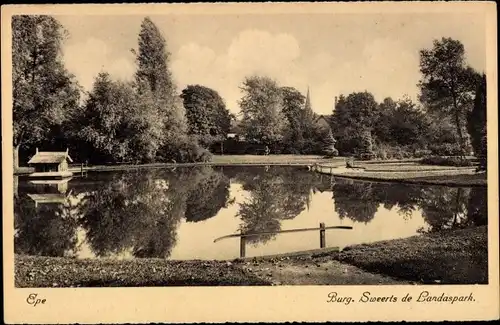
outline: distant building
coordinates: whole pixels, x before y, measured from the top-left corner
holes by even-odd
[[[331,119],[331,115],[317,115],[314,120],[316,124],[322,128],[326,129],[331,128],[331,124],[330,123]]]
[[[237,141],[244,141],[245,139],[245,137],[243,136],[241,128],[239,124],[239,121],[235,120],[232,120],[231,123],[230,129],[227,135],[228,140],[229,139],[233,139]]]
[[[312,118],[316,125],[317,125],[321,128],[327,130],[331,128],[331,122],[330,124],[331,116],[332,115],[320,115],[316,114],[312,108],[311,103],[311,101],[310,90],[308,86],[307,90],[304,107],[306,117],[308,116]]]
[[[29,175],[31,176],[29,177],[46,178],[69,177],[73,174],[68,170],[68,163],[73,162],[73,161],[69,155],[68,150],[64,152],[39,152],[37,147],[35,155],[28,161],[29,165],[34,168],[35,172]]]

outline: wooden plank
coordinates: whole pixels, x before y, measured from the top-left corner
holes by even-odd
[[[288,233],[295,232],[312,231],[316,231],[322,229],[321,228],[314,228],[306,228],[296,229],[286,230],[267,232],[256,233],[236,234],[229,235],[217,238],[213,241],[215,242],[219,241],[223,239],[237,237],[243,237],[256,236],[268,234]],[[333,229],[338,229],[351,230],[354,228],[351,226],[332,226],[328,227],[325,227],[324,230]]]

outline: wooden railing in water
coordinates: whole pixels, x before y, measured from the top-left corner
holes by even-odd
[[[311,231],[315,231],[319,230],[320,236],[320,248],[326,248],[326,230],[333,229],[338,229],[351,230],[354,228],[351,226],[335,226],[325,227],[325,223],[320,223],[319,228],[305,228],[285,230],[265,232],[253,233],[245,233],[233,234],[220,237],[214,240],[214,244],[215,243],[223,239],[239,237],[240,239],[240,258],[244,258],[246,254],[246,237],[257,236],[271,234],[276,234],[298,232]]]

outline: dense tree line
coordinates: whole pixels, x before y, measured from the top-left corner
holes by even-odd
[[[362,158],[396,158],[419,157],[427,155],[450,156],[465,156],[473,152],[476,156],[481,157],[484,165],[486,160],[486,77],[479,74],[466,64],[464,47],[459,41],[448,38],[434,41],[433,48],[420,50],[420,69],[422,77],[418,85],[420,89],[420,104],[415,103],[406,97],[396,101],[391,98],[384,99],[382,103],[377,103],[372,94],[366,91],[349,94],[348,96],[341,95],[333,112],[331,123],[334,136],[338,141],[337,146],[341,155],[355,156]]]
[[[165,39],[155,24],[148,17],[143,20],[138,38],[138,47],[135,51],[137,68],[132,82],[115,81],[106,71],[98,74],[89,93],[81,100],[83,93],[74,78],[64,67],[61,49],[66,33],[63,27],[55,18],[48,16],[15,16],[12,23],[13,31],[13,64],[14,130],[15,164],[17,165],[19,148],[23,151],[23,161],[38,147],[47,150],[61,150],[70,149],[73,157],[79,162],[87,161],[91,163],[116,163],[120,162],[143,163],[159,161],[173,161],[181,162],[204,161],[210,159],[210,153],[198,144],[198,139],[189,132],[185,109],[173,81],[169,65],[170,56]]]
[[[117,81],[104,71],[98,74],[90,91],[85,93],[64,66],[61,49],[67,33],[62,25],[52,16],[13,16],[13,139],[15,165],[32,155],[36,146],[44,150],[64,150],[68,147],[77,162],[110,163],[188,162],[209,160],[212,153],[255,153],[269,147],[271,153],[318,154],[329,156],[354,156],[362,159],[419,157],[428,155],[463,156],[473,153],[481,159],[481,169],[486,169],[486,76],[482,76],[466,64],[464,47],[459,41],[448,38],[435,40],[432,48],[420,50],[420,96],[418,104],[406,97],[399,99],[386,98],[379,104],[368,90],[339,96],[328,127],[320,126],[312,109],[309,90],[306,96],[293,87],[279,85],[274,79],[264,76],[247,76],[239,87],[243,94],[239,103],[241,111],[238,119],[229,112],[223,99],[217,91],[202,85],[189,85],[179,94],[173,80],[169,65],[170,56],[165,39],[151,19],[145,18],[140,27],[137,50],[133,50],[137,67],[133,80],[129,82]],[[241,139],[226,139],[232,124],[237,119]]]
[[[80,98],[80,89],[73,76],[64,68],[61,53],[61,48],[65,35],[63,27],[55,18],[48,16],[14,16],[12,20],[12,55],[13,69],[12,73],[13,89],[13,130],[14,162],[17,166],[19,150],[28,150],[43,143],[52,145],[59,140],[64,139],[62,129],[77,108]]]
[[[273,79],[263,76],[251,76],[244,79],[241,89],[244,97],[239,101],[242,116],[240,125],[243,135],[248,143],[259,144],[267,146],[275,153],[314,154],[333,156],[337,154],[330,128],[323,128],[314,121],[317,117],[312,110],[308,93],[306,97],[293,87],[281,86]]]

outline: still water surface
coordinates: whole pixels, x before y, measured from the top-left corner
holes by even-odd
[[[28,179],[18,179],[15,183],[15,250],[17,254],[52,256],[65,256],[75,258],[110,258],[123,259],[151,257],[179,260],[192,259],[231,259],[243,255],[250,257],[315,249],[320,247],[320,230],[282,233],[278,231],[305,228],[318,228],[321,222],[328,226],[352,226],[353,230],[327,229],[325,247],[344,247],[350,245],[412,236],[421,233],[487,224],[486,202],[486,188],[462,188],[439,186],[423,186],[357,181],[323,176],[294,167],[207,167],[198,168],[156,169],[122,172],[90,173],[83,177],[75,177],[63,184],[32,184]],[[216,240],[221,237],[242,232],[249,234],[266,232],[266,234],[244,237],[234,237]]]

